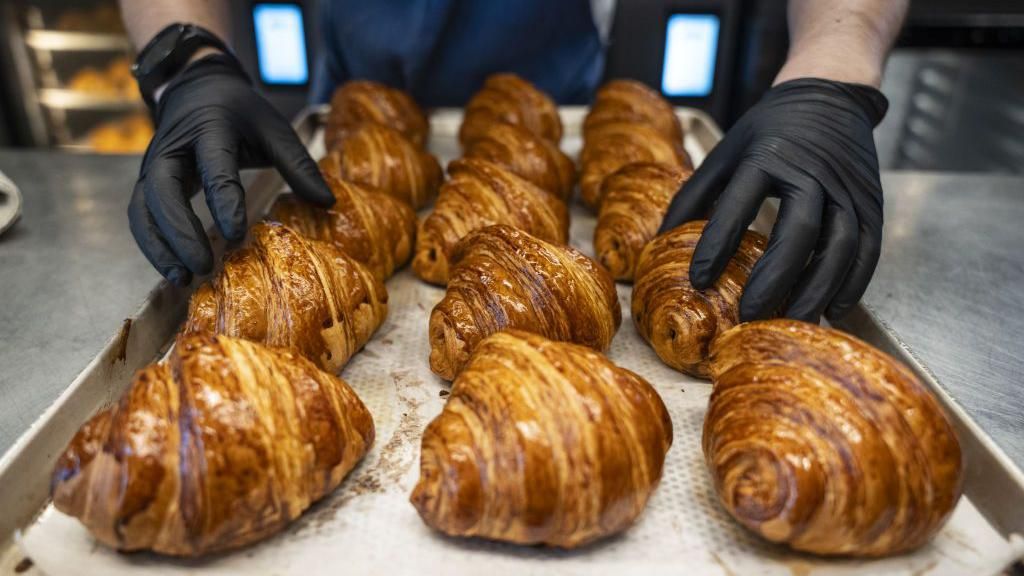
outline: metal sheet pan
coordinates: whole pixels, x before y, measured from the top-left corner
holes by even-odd
[[[442,567],[475,571],[483,562],[496,572],[548,571],[569,572],[632,568],[648,573],[673,571],[685,562],[689,573],[746,573],[754,567],[763,572],[824,570],[837,573],[866,568],[875,573],[958,573],[957,568],[993,573],[1024,552],[1024,542],[1014,535],[1024,531],[1024,476],[952,400],[904,346],[867,309],[859,308],[841,326],[906,362],[936,392],[955,420],[967,457],[966,500],[937,542],[920,553],[865,566],[858,562],[821,562],[758,543],[733,525],[707,494],[702,464],[690,429],[699,424],[710,387],[666,369],[637,337],[627,316],[610,353],[613,359],[651,379],[672,407],[677,439],[670,457],[682,476],[667,475],[639,525],[620,538],[571,554],[482,543],[461,543],[429,534],[404,500],[416,476],[419,430],[444,405],[439,393],[445,386],[429,374],[424,354],[426,313],[444,292],[417,282],[406,269],[387,283],[392,297],[392,316],[370,344],[342,373],[371,407],[378,426],[378,444],[342,487],[279,536],[240,552],[197,562],[172,561],[145,554],[119,555],[94,545],[77,522],[47,508],[48,479],[54,460],[83,421],[119,396],[135,370],[162,355],[183,317],[187,294],[161,282],[133,319],[127,321],[99,355],[1,460],[0,468],[0,575],[20,565],[30,573],[43,566],[51,573],[103,573],[145,571],[157,573],[264,571],[313,572],[343,559],[354,574],[389,567],[389,572],[421,571]],[[699,111],[680,109],[690,153],[698,163],[722,136],[713,122]],[[439,110],[432,115],[431,150],[445,162],[459,154],[455,136],[461,117],[459,110]],[[250,218],[261,215],[284,186],[277,174],[267,170],[247,179]],[[323,153],[321,129],[325,109],[307,110],[295,127],[315,157]],[[573,210],[573,243],[590,254],[594,218],[577,206]],[[562,109],[567,134],[562,145],[570,155],[578,152],[583,108]],[[680,544],[661,553],[647,552],[643,543],[678,529]],[[375,546],[353,541],[376,527],[394,541]],[[692,506],[698,516],[674,517],[667,509]],[[772,207],[764,210],[756,226],[771,227]],[[620,299],[628,312],[629,287],[619,286]],[[694,521],[694,531],[678,526],[680,519]],[[396,356],[414,359],[407,366],[395,361]],[[359,519],[355,533],[344,520]],[[394,554],[394,544],[403,544],[403,554]],[[36,565],[25,565],[26,549]]]

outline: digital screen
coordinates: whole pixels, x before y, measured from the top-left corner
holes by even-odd
[[[710,14],[674,14],[669,17],[667,27],[665,53],[662,81],[662,91],[665,95],[683,97],[702,97],[710,95],[713,87],[720,23],[718,16]]]
[[[305,85],[309,76],[302,9],[296,4],[270,3],[258,3],[253,6],[254,27],[260,76],[264,84],[277,85]]]

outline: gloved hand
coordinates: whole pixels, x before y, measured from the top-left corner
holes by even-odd
[[[247,230],[244,194],[239,175],[239,168],[275,166],[296,194],[317,205],[328,206],[335,202],[316,165],[286,119],[253,89],[245,73],[230,59],[220,54],[198,59],[170,83],[159,101],[156,132],[146,152],[128,209],[130,228],[141,250],[159,272],[177,285],[188,285],[193,273],[206,274],[213,269],[213,255],[204,228],[191,208],[189,199],[197,189],[198,176],[217,227],[227,240],[241,240]]]
[[[685,222],[711,216],[690,263],[690,281],[695,288],[703,290],[715,282],[735,252],[745,229],[751,224],[766,196],[780,197],[780,210],[765,253],[752,271],[740,303],[741,321],[763,318],[778,310],[793,318],[817,322],[823,311],[829,319],[843,316],[860,300],[873,274],[880,253],[882,229],[882,192],[872,130],[884,116],[889,104],[882,94],[871,87],[806,77],[776,85],[736,123],[673,200],[660,229],[665,231]]]

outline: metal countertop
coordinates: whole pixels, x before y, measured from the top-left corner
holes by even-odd
[[[940,381],[1019,466],[1024,466],[1024,396],[1018,389],[1024,369],[1024,254],[1019,250],[1024,238],[1024,179],[983,175],[894,172],[882,174],[886,192],[886,236],[881,263],[865,300],[890,325]],[[5,452],[119,329],[123,319],[133,315],[159,277],[137,250],[128,229],[125,210],[140,158],[78,155],[44,151],[18,152],[0,149],[0,168],[21,187],[25,200],[23,219],[0,239],[0,453]]]

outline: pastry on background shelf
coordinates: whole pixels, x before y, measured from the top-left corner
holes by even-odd
[[[373,81],[363,80],[355,80],[344,83],[336,89],[331,99],[331,108],[328,114],[324,133],[326,148],[334,149],[346,131],[365,123],[374,123],[389,127],[399,132],[419,147],[425,146],[429,131],[429,124],[427,118],[411,96],[404,92]]]
[[[922,546],[934,536],[950,516],[960,496],[963,482],[963,459],[956,433],[939,403],[907,367],[870,345],[839,331],[792,320],[773,320],[742,324],[721,335],[712,346],[710,369],[714,385],[704,425],[703,450],[718,494],[726,510],[743,525],[768,540],[814,554],[876,557],[903,553]]]
[[[496,163],[565,201],[570,200],[575,182],[575,167],[573,161],[558,148],[557,144],[539,137],[523,128],[511,124],[493,123],[487,126],[483,134],[465,148],[464,158],[479,158]]]
[[[655,237],[643,250],[637,263],[632,297],[632,316],[638,332],[653,348],[664,363],[675,369],[700,378],[708,378],[708,349],[717,336],[739,323],[739,303],[743,288],[753,267],[764,251],[767,239],[755,231],[746,231],[736,252],[716,282],[702,292],[693,288],[689,280],[689,269],[692,257],[705,225],[706,221],[691,221]]]
[[[152,122],[146,113],[135,113],[118,119],[103,123],[91,130],[86,137],[86,141],[92,150],[99,153],[120,154],[141,153],[145,151],[153,137],[154,131]]]
[[[584,135],[601,124],[621,122],[649,124],[670,141],[682,143],[684,134],[680,121],[671,104],[659,93],[641,82],[624,79],[608,81],[597,90],[593,103],[584,120]]]
[[[599,208],[601,182],[608,176],[627,164],[642,162],[662,163],[679,168],[692,169],[692,164],[680,141],[670,141],[650,125],[623,121],[599,124],[588,130],[580,156],[580,188],[581,198],[587,206],[595,209]]]
[[[569,220],[567,207],[561,200],[496,164],[476,158],[454,160],[449,166],[449,179],[443,184],[433,211],[422,221],[417,235],[416,252],[412,266],[417,276],[428,282],[443,285],[448,281],[451,253],[458,241],[473,231],[494,224],[507,224],[525,231],[542,240],[562,244],[568,241]]]
[[[209,332],[247,339],[272,346],[294,348],[330,372],[337,373],[353,354],[362,348],[385,319],[388,299],[384,286],[366,267],[329,244],[303,238],[298,232],[278,223],[260,222],[251,228],[251,244],[226,255],[222,269],[213,280],[200,286],[192,296],[184,333]]]
[[[463,120],[459,133],[459,140],[464,149],[486,134],[489,125],[496,123],[512,124],[523,128],[537,136],[548,140],[557,145],[561,138],[563,130],[557,107],[552,99],[529,82],[514,74],[508,73],[490,75],[480,90],[470,99],[465,108]]]
[[[645,245],[655,237],[672,199],[693,172],[689,169],[654,163],[635,163],[624,166],[603,180],[600,190],[598,218],[594,233],[594,249],[598,259],[612,274],[617,280],[632,281],[639,256]]]
[[[445,296],[432,310],[429,323],[430,357],[431,370],[449,381],[460,372],[479,342],[491,334],[506,329],[519,329],[539,334],[554,340],[575,342],[602,352],[608,348],[621,322],[621,311],[613,279],[600,265],[570,246],[560,246],[545,242],[510,226],[494,225],[473,232],[458,243],[451,256],[451,271]]]
[[[508,330],[485,339],[454,383],[442,413],[427,426],[422,439],[420,477],[410,499],[427,525],[450,535],[573,548],[625,530],[637,520],[660,480],[665,457],[672,441],[672,424],[664,405],[654,388],[638,375],[617,366],[601,354],[583,346],[550,340],[534,334]]]
[[[397,268],[405,264],[411,256],[417,225],[416,214],[409,205],[393,197],[326,174],[325,179],[337,201],[329,210],[312,205],[291,194],[280,197],[272,208],[269,217],[290,227],[306,237],[332,244],[347,255],[365,265],[379,280],[387,280]]]
[[[394,129],[376,123],[363,123],[345,132],[320,162],[320,171],[338,178],[380,190],[411,205],[415,209],[420,209],[428,204],[435,198],[443,177],[440,165],[435,157],[416,145]]]
[[[372,416],[355,393],[342,379],[318,370],[311,362],[293,352],[226,337],[206,334],[180,337],[167,360],[139,370],[118,403],[98,413],[83,425],[57,460],[50,487],[55,508],[80,520],[100,542],[122,551],[145,550],[176,556],[193,556],[245,546],[280,531],[317,500],[334,490],[368,451],[375,434]]]

